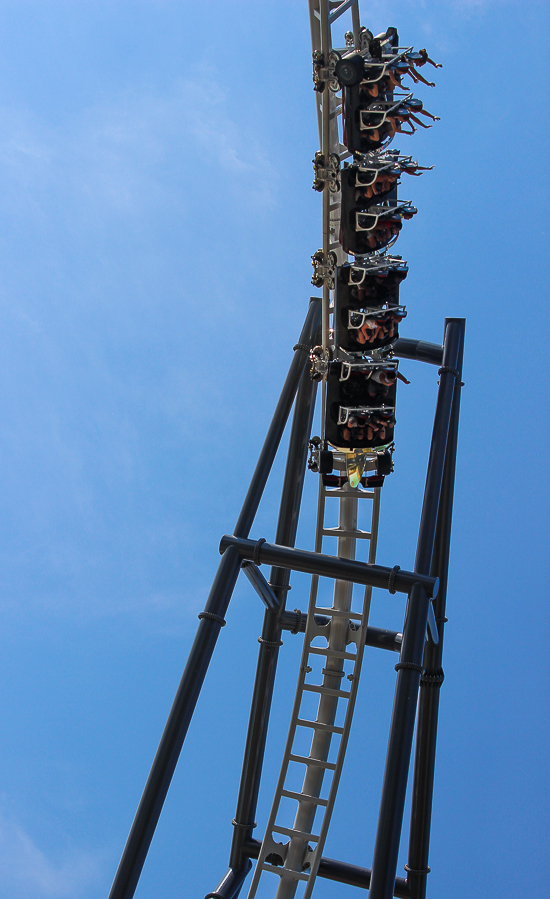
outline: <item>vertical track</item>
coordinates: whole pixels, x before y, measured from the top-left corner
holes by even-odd
[[[319,577],[313,576],[308,616],[300,674],[285,753],[272,810],[249,895],[250,899],[256,894],[262,871],[277,873],[280,878],[275,899],[293,899],[300,880],[307,880],[304,899],[311,895],[336,795],[352,718],[370,607],[371,587],[366,588],[361,613],[352,613],[353,584],[345,581],[335,580],[332,607],[321,611],[331,620],[321,635],[315,619]],[[355,560],[357,539],[370,540],[368,562],[375,562],[380,500],[380,490],[368,493],[348,485],[336,490],[327,490],[320,482],[315,552],[322,552],[323,536],[337,536],[337,556]],[[328,0],[309,0],[312,49],[321,51],[325,67],[332,49],[331,23],[351,6],[354,41],[358,45],[360,26],[357,0],[339,5]],[[339,141],[338,125],[341,103],[327,85],[322,94],[316,94],[320,144],[326,166],[331,154],[349,155]],[[323,191],[322,230],[323,261],[327,265],[331,253],[335,253],[338,264],[346,260],[338,240],[340,197],[338,193],[331,192],[327,183]],[[331,287],[326,277],[322,289],[322,346],[328,357],[330,338]],[[276,822],[282,797],[298,801],[293,825],[290,829]],[[290,762],[298,762],[306,766],[300,793],[285,788]],[[360,531],[357,526],[359,497],[372,499],[371,521],[369,531]],[[306,758],[293,751],[297,733],[305,727],[313,729],[309,754]],[[305,720],[301,712],[304,693],[318,692],[319,700],[315,720]],[[325,508],[327,496],[339,499],[338,527],[326,528]],[[312,671],[311,656],[325,655],[321,684],[313,684],[305,678]],[[335,723],[341,701],[347,703],[344,725],[339,728]],[[341,738],[336,763],[328,761],[335,736]],[[321,794],[328,775],[332,777],[328,799],[323,799]],[[310,644],[320,635],[326,636],[326,650]],[[322,417],[323,437],[326,403],[326,380],[322,393]],[[353,662],[353,672],[347,676],[352,686],[345,690],[346,663]],[[276,842],[275,833],[291,838],[285,846]],[[318,834],[312,833],[320,816],[322,821]],[[345,457],[339,459],[340,468],[345,472],[346,464]],[[355,644],[355,652],[346,651],[350,643]]]
[[[353,584],[336,579],[331,608],[321,608],[317,605],[318,577],[313,577],[301,667],[286,747],[272,809],[248,898],[255,896],[263,872],[277,874],[280,880],[275,892],[276,899],[293,899],[300,881],[306,881],[304,899],[308,899],[313,889],[335,801],[352,720],[370,608],[371,588],[366,587],[361,610],[352,611]],[[323,536],[338,536],[338,557],[355,559],[357,539],[369,540],[368,562],[375,560],[380,500],[380,490],[366,491],[346,485],[342,488],[328,489],[320,482],[316,551],[321,551]],[[368,532],[357,528],[359,500],[371,500],[371,523]],[[339,499],[338,527],[325,527],[325,502],[327,498]],[[291,762],[305,767],[302,786],[299,792],[289,789],[288,780],[297,770],[288,772]],[[293,826],[281,823],[283,797],[297,802]],[[308,718],[303,708],[304,698],[313,693],[320,697],[315,718]],[[313,731],[308,755],[301,754],[299,747],[305,738],[304,733]],[[343,725],[337,725],[337,714],[343,702],[345,710]],[[315,617],[321,614],[330,620],[330,625],[319,625]],[[326,647],[311,644],[319,637],[326,638]],[[320,662],[319,656],[325,659],[320,677],[315,671]],[[331,750],[335,739],[340,740],[331,762]],[[341,456],[336,463],[344,467],[345,461]]]
[[[333,734],[328,728],[335,724],[339,698],[334,692],[320,694],[316,723],[328,726],[314,729],[310,753],[311,758],[324,762],[328,762]],[[327,655],[323,676],[322,688],[332,691],[341,691],[344,674],[344,659],[335,655]],[[349,620],[341,615],[332,618],[328,640],[329,653],[344,653],[348,642]],[[358,500],[350,489],[350,496],[341,498],[339,502],[339,518],[338,527],[349,532],[356,529]],[[312,833],[318,805],[304,798],[298,801],[298,809],[293,829],[298,832]],[[301,795],[320,798],[326,769],[320,765],[307,765]],[[284,867],[293,871],[301,870],[307,850],[307,839],[297,835],[291,839]],[[333,610],[350,612],[353,586],[350,582],[336,580],[334,585]],[[338,537],[338,557],[350,559],[355,559],[356,538],[348,536]],[[292,899],[296,891],[297,881],[287,877],[282,877],[275,899]],[[311,875],[309,884],[310,890],[313,885]]]

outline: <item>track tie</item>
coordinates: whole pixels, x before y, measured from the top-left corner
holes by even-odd
[[[293,754],[289,755],[289,761],[293,761],[302,764],[325,768],[329,770],[336,770],[336,764],[325,761]]]
[[[345,730],[341,727],[331,725],[316,721],[312,721],[304,719],[296,719],[296,725],[298,726],[309,727],[318,730],[342,735]]]
[[[272,832],[281,833],[290,837],[298,837],[307,841],[313,841],[318,842],[319,836],[307,832],[295,830],[294,829],[285,827],[276,824],[271,827]]]
[[[289,798],[297,800],[301,802],[310,802],[318,805],[327,806],[328,800],[315,797],[305,794],[299,793],[292,791],[283,789],[281,792],[281,795]]]
[[[330,696],[339,697],[349,699],[350,692],[326,687],[323,685],[304,684],[303,687],[304,691],[312,692]],[[335,672],[336,676],[340,676],[340,672]]]

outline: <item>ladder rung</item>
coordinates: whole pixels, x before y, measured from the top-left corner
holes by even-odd
[[[347,530],[337,527],[333,528],[327,528],[322,530],[322,534],[325,536],[348,537],[353,537],[357,539],[371,539],[371,533],[363,530]]]
[[[320,614],[329,616],[340,617],[346,617],[352,619],[362,621],[362,615],[358,613],[349,612],[344,610],[332,609],[334,608],[314,607],[314,614]]]
[[[309,874],[294,871],[290,869],[279,866],[276,866],[265,862],[261,864],[261,869],[270,872],[277,874],[281,877],[285,877],[289,879],[309,880]]]
[[[292,791],[283,789],[281,792],[281,795],[286,797],[300,801],[309,802],[319,805],[326,806],[328,805],[328,800],[315,797],[305,794],[299,793]]]
[[[304,684],[302,688],[306,691],[318,693],[325,695],[349,699],[350,693],[346,691],[326,687],[323,685],[314,685]],[[335,676],[339,676],[340,672],[335,672]],[[329,676],[328,672],[324,672]]]
[[[329,770],[336,770],[336,764],[325,761],[320,760],[302,756],[290,754],[289,756],[289,760],[292,761],[307,765],[326,768]]]
[[[311,653],[328,656],[341,659],[347,659],[355,661],[356,659],[356,655],[351,653],[329,649],[328,647],[324,649],[317,647],[313,647],[309,646],[309,652]]]
[[[300,831],[274,824],[271,829],[277,833],[281,833],[288,836],[301,838],[308,841],[310,840],[318,842],[319,840],[319,836],[306,832]]]
[[[310,721],[305,719],[296,719],[296,725],[309,727],[323,731],[339,734],[343,734],[344,728],[333,725],[325,724],[321,722],[314,721]]]

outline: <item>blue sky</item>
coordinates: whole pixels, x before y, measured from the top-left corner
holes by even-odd
[[[2,415],[1,586],[0,894],[11,899],[89,899],[107,895],[219,558],[218,538],[234,524],[312,293],[310,256],[320,244],[320,197],[311,190],[316,131],[306,2],[19,2],[0,2],[0,282]],[[467,317],[465,371],[435,797],[429,894],[440,899],[539,896],[547,863],[548,612],[547,593],[547,396],[548,14],[542,2],[363,3],[362,22],[376,33],[395,24],[404,43],[426,48],[445,67],[436,73],[437,89],[417,89],[428,109],[442,117],[434,128],[395,144],[436,169],[400,189],[420,210],[396,244],[411,268],[401,294],[410,311],[401,333],[440,343],[445,315]],[[205,895],[226,869],[262,609],[245,578],[237,588],[140,884],[138,898]],[[350,747],[326,854],[370,866],[394,680],[393,655],[368,652]],[[398,395],[395,471],[384,487],[379,562],[412,566],[436,387],[436,373],[411,362],[401,366],[413,383]],[[297,673],[300,638],[287,636],[283,647],[257,823],[265,824],[287,727]],[[252,535],[273,538],[283,461],[276,465]],[[308,475],[298,546],[313,548],[316,480]],[[399,599],[379,596],[373,603],[372,624],[400,628],[403,612]],[[351,888],[319,881],[317,897],[351,896]],[[296,577],[291,606],[306,604],[306,583]]]

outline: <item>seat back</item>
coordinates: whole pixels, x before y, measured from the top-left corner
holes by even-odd
[[[333,447],[343,449],[374,449],[391,444],[393,440],[397,375],[397,362],[363,361],[359,363],[334,362],[330,364],[327,382],[327,395],[325,429],[326,438]]]

